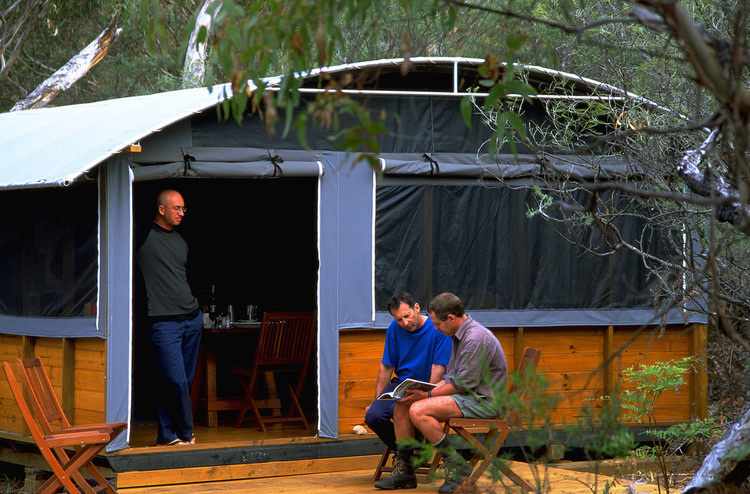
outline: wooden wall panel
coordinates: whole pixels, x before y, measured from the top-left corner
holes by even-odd
[[[106,340],[95,338],[76,339],[76,368],[85,371],[94,371],[104,373],[106,369]]]
[[[22,349],[23,341],[21,337],[12,335],[0,334],[0,361],[10,361],[19,358],[22,354]]]
[[[372,380],[373,384],[372,395],[374,392],[374,386],[375,378],[379,369],[381,358],[374,359],[360,359],[351,358],[340,361],[339,372],[341,376],[349,376],[350,379],[358,381],[361,380]]]
[[[105,398],[106,386],[105,376],[106,364],[106,341],[98,338],[89,338],[70,340],[64,340],[60,338],[36,338],[8,335],[0,335],[0,360],[13,362],[17,359],[29,356],[40,356],[58,397],[64,405],[66,401],[72,404],[72,410],[66,410],[69,419],[75,424],[99,422],[104,422],[106,402]],[[23,422],[4,375],[0,380],[0,430],[29,434]],[[66,369],[73,368],[73,372],[69,373]],[[73,363],[67,362],[72,357]]]
[[[0,430],[22,433],[24,427],[20,412],[12,395],[8,384],[3,372],[2,382],[0,382]]]
[[[543,350],[538,368],[549,381],[549,393],[556,393],[559,400],[557,408],[550,413],[550,420],[558,425],[565,419],[568,423],[575,422],[582,414],[581,409],[585,406],[599,407],[597,399],[605,394],[604,367],[603,367],[606,327],[583,327],[581,328],[526,328],[524,334],[524,345]]]
[[[515,369],[517,366],[517,359],[521,356],[516,354],[516,341],[514,337],[516,330],[505,328],[491,328],[491,330],[498,339],[502,347],[506,357],[506,361],[509,369]],[[519,349],[522,353],[523,348]]]
[[[75,348],[76,359],[73,371],[73,377],[76,384],[73,402],[75,411],[75,423],[97,423],[106,421],[106,341],[98,338],[76,339]]]
[[[383,353],[385,338],[385,331],[372,330],[344,331],[339,334],[339,411],[338,428],[340,433],[351,433],[353,427],[364,423],[365,408],[371,404],[374,396],[376,379]]]
[[[639,333],[638,328],[610,326],[595,327],[491,328],[502,344],[510,370],[516,368],[518,359],[525,346],[543,350],[538,369],[550,380],[550,392],[558,393],[561,400],[558,408],[549,413],[553,423],[574,422],[582,416],[582,407],[593,404],[596,408],[598,398],[610,393],[623,368],[640,363],[647,363],[682,358],[704,345],[705,326],[697,326],[704,332],[695,337],[692,327],[670,327],[660,338],[657,331],[651,329]],[[340,332],[339,433],[349,433],[354,425],[362,423],[365,409],[371,401],[385,337],[385,330],[360,330]],[[689,387],[677,394],[665,393],[657,404],[657,420],[664,424],[687,421],[705,406],[706,399],[705,376],[690,377]],[[605,358],[621,349],[609,365],[605,365]]]
[[[626,368],[642,364],[650,364],[685,358],[691,355],[692,329],[688,330],[683,327],[667,328],[662,334],[656,327],[639,333],[638,328],[615,328],[614,345],[615,350],[622,349],[620,356],[614,360],[614,366],[618,380],[622,377],[621,371]],[[686,385],[676,394],[668,391],[662,395],[657,402],[654,415],[657,421],[676,420],[686,420],[693,416],[700,416],[696,411],[696,402],[691,395],[691,385],[696,376],[688,375]],[[705,394],[697,403],[708,401]],[[624,385],[626,389],[632,389],[634,385]]]
[[[18,408],[10,390],[10,388],[3,372],[0,378],[0,430],[4,430],[21,433],[23,432],[25,427]],[[20,357],[23,351],[23,340],[21,337],[2,334],[0,337],[0,361],[7,361],[11,362]]]

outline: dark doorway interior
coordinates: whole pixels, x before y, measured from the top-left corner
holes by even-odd
[[[190,247],[192,261],[190,277],[202,304],[207,304],[211,286],[215,286],[217,310],[224,313],[228,304],[235,306],[236,319],[244,319],[246,305],[257,305],[261,311],[282,310],[316,310],[318,261],[317,246],[317,178],[291,178],[287,179],[174,179],[134,184],[134,223],[149,225],[154,216],[157,194],[165,188],[173,188],[181,192],[185,200],[187,211],[179,231]],[[134,345],[133,423],[155,423],[155,409],[153,402],[155,377],[145,327],[143,308],[143,294],[136,288],[135,298]],[[218,378],[217,386],[223,396],[241,395],[239,380],[230,370],[231,363],[246,363],[252,357],[251,350],[242,339],[230,339],[222,349],[222,364],[217,368]],[[317,393],[315,347],[303,396],[303,407],[310,422],[315,422]],[[219,415],[220,423],[233,421],[237,413],[228,411]],[[200,409],[196,413],[196,423],[202,419]]]

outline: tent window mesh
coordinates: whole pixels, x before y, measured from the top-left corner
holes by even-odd
[[[7,191],[0,195],[0,208],[7,213],[0,234],[0,270],[3,280],[0,284],[0,314],[17,316],[52,317],[70,317],[93,316],[96,310],[97,259],[97,189],[94,184],[74,188]]]
[[[479,310],[607,309],[652,308],[655,294],[645,266],[633,253],[621,251],[605,256],[592,255],[563,238],[565,231],[556,231],[544,219],[527,217],[528,207],[536,202],[529,189],[490,188],[474,185],[380,185],[377,189],[375,273],[376,310],[385,310],[385,304],[393,293],[403,290],[413,293],[424,306],[433,296],[444,291],[450,291],[460,296],[468,308]],[[650,231],[639,215],[625,215],[616,221],[621,232],[653,254],[664,255],[667,249],[662,237]],[[602,243],[596,231],[588,228],[578,240],[594,245]]]

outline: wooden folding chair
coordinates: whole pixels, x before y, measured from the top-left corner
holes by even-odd
[[[34,410],[33,416],[10,364],[3,361],[4,370],[12,392],[24,419],[41,453],[50,467],[54,475],[38,489],[36,493],[55,493],[64,487],[70,494],[83,492],[93,494],[102,490],[109,493],[115,493],[116,489],[105,479],[93,464],[93,459],[101,451],[128,426],[125,422],[106,423],[71,426],[62,409],[39,357],[17,361],[18,371],[22,378],[25,390]],[[96,488],[92,487],[80,472],[85,468],[97,484]],[[74,453],[72,457],[68,453],[71,449]]]
[[[517,418],[514,413],[502,418],[488,419],[452,418],[447,421],[444,427],[444,433],[449,434],[451,430],[469,442],[474,451],[474,455],[469,462],[473,470],[466,482],[475,484],[492,462],[511,430],[511,426],[516,424]],[[541,355],[541,351],[527,347],[517,369],[522,375],[536,369]],[[496,467],[513,482],[527,492],[532,492],[533,488],[530,484],[514,472],[504,462],[498,461]],[[432,463],[432,471],[436,470],[442,457],[441,453],[437,451]],[[526,389],[517,389],[510,385],[507,392],[520,394],[523,399],[527,391]],[[475,435],[486,432],[484,440],[480,441]]]
[[[249,377],[245,389],[245,396],[235,426],[241,426],[248,410],[252,411],[253,417],[262,431],[266,432],[266,423],[276,423],[301,422],[307,430],[309,425],[299,401],[309,364],[316,328],[316,312],[266,312],[263,316],[258,341],[251,368],[234,366],[233,371],[239,375]],[[266,373],[276,373],[297,374],[297,380],[294,386],[290,380],[288,387],[291,402],[288,413],[284,416],[262,416],[254,397],[257,380]]]

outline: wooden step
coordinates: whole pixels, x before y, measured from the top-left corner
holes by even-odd
[[[379,455],[302,460],[218,466],[185,468],[177,469],[122,472],[117,474],[117,489],[140,487],[211,482],[231,480],[253,479],[269,477],[277,477],[317,473],[324,473],[347,472],[358,470],[374,470],[380,457]]]

